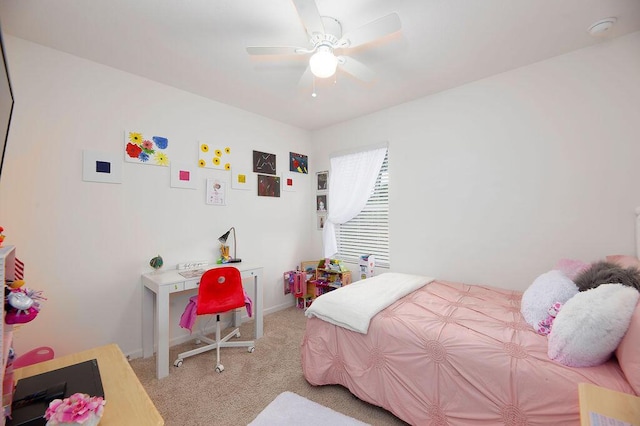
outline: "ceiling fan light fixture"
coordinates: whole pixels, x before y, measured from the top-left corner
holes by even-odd
[[[328,78],[335,74],[338,62],[338,58],[333,53],[332,49],[328,46],[320,46],[315,54],[312,55],[309,61],[309,67],[314,76],[321,78]]]

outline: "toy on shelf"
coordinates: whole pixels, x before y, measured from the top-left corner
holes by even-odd
[[[17,280],[7,285],[9,289],[5,296],[5,324],[22,324],[32,321],[38,314],[40,310],[40,301],[47,299],[42,296],[42,291],[35,291],[26,287],[23,280]]]
[[[2,247],[4,239],[5,239],[5,235],[2,234],[4,230],[4,229],[1,225],[0,227],[0,247]]]
[[[297,270],[295,271],[288,271],[283,274],[285,294],[293,293],[296,301],[296,306],[301,309],[305,309],[310,306],[313,295],[308,292],[307,283],[307,274],[303,271]]]
[[[338,273],[349,272],[348,268],[343,264],[342,260],[325,258],[319,261],[318,264],[318,268]]]
[[[300,267],[293,271],[288,271],[283,274],[284,288],[284,295],[293,293],[296,305],[300,309],[305,309],[309,307],[318,296],[351,283],[351,273],[344,265],[341,260],[327,258],[316,261],[302,261]]]
[[[221,256],[218,260],[218,264],[224,263],[228,263],[229,262],[231,258],[229,253],[230,249],[228,245],[222,244],[221,244],[220,248],[220,252]]]
[[[368,255],[364,255],[360,256],[359,264],[360,272],[360,279],[370,278],[374,276],[375,260],[375,256],[370,254]]]

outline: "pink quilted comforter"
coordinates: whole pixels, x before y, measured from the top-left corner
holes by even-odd
[[[586,368],[566,367],[550,360],[547,355],[547,337],[536,334],[520,315],[521,292],[441,281],[433,282],[395,302],[374,317],[366,334],[357,333],[325,322],[317,318],[308,318],[301,350],[303,373],[312,385],[341,384],[364,401],[383,407],[412,425],[579,425],[578,382],[586,382],[629,393],[634,393],[614,358],[601,366]]]

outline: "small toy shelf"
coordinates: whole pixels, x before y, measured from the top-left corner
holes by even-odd
[[[331,260],[327,262],[323,259],[318,261],[303,261],[298,271],[292,271],[286,272],[284,276],[285,284],[285,293],[289,289],[296,299],[296,306],[301,309],[305,309],[310,306],[315,298],[323,294],[341,287],[347,285],[351,284],[352,280],[351,272],[345,269],[339,260]]]

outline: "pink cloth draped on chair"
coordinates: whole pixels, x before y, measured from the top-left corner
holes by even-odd
[[[181,327],[187,329],[191,332],[194,325],[196,321],[197,316],[196,312],[198,295],[195,295],[190,298],[181,317],[179,324]],[[244,290],[245,307],[247,311],[248,316],[252,318],[252,301]]]

